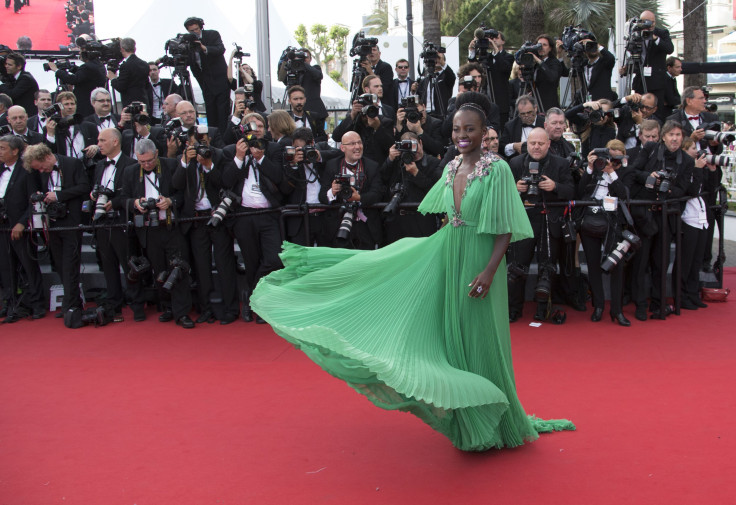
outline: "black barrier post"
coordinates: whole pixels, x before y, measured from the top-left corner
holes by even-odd
[[[675,236],[675,261],[673,265],[673,284],[674,306],[674,313],[679,316],[681,309],[682,293],[681,291],[682,287],[681,257],[682,221],[680,218],[679,212],[672,212],[676,215]],[[675,209],[680,208],[677,205]]]
[[[668,230],[668,215],[667,200],[662,200],[661,205],[660,240],[662,249],[661,254],[661,261],[662,269],[660,283],[659,315],[657,318],[662,320],[666,319],[666,314],[665,303],[667,299],[666,295],[667,279],[667,274],[669,263],[668,259],[670,242]]]

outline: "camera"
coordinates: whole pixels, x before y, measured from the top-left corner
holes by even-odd
[[[231,191],[224,189],[220,189],[220,196],[221,200],[218,206],[213,213],[212,216],[207,223],[207,226],[216,227],[223,221],[225,217],[232,209],[233,205],[238,206],[240,205],[242,200],[241,196]]]
[[[530,41],[525,41],[524,43],[515,54],[514,57],[516,61],[520,66],[529,68],[534,66],[536,62],[533,56],[540,57],[539,52],[542,48],[541,43],[534,44]]]
[[[711,141],[715,141],[720,143],[726,146],[728,146],[736,141],[736,135],[732,132],[725,132],[717,131],[720,130],[720,123],[716,123],[718,127],[718,130],[714,130],[706,129],[713,125],[713,123],[709,123],[705,125],[702,125],[700,129],[705,129],[705,134],[702,140]]]
[[[594,109],[587,107],[585,107],[582,113],[578,113],[577,116],[581,119],[585,121],[589,121],[592,123],[598,123],[609,117],[613,118],[614,120],[618,120],[620,116],[620,109],[614,108],[604,111],[601,109]]]
[[[622,230],[622,238],[608,256],[604,258],[601,265],[601,269],[605,272],[609,272],[623,259],[624,263],[632,257],[635,252],[641,245],[641,241],[639,237],[628,230]]]
[[[415,161],[415,156],[418,149],[418,142],[413,139],[408,139],[395,142],[394,146],[400,153],[400,157],[401,161],[404,165],[412,163]]]
[[[464,91],[476,91],[476,82],[474,77],[469,75],[461,77],[458,82],[459,86],[461,86]]]
[[[32,205],[32,209],[31,228],[35,230],[43,229],[47,223],[47,207],[44,201],[45,195],[41,193],[35,193],[30,196],[30,201]]]
[[[140,114],[145,111],[145,105],[141,102],[137,101],[133,101],[127,106],[123,110],[123,112],[130,114],[133,116]]]
[[[180,56],[187,56],[198,48],[197,41],[200,39],[193,33],[186,33],[184,34],[177,34],[176,37],[170,39],[165,42],[165,50],[175,57]]]
[[[318,150],[312,145],[307,145],[303,147],[289,146],[284,147],[285,157],[285,162],[294,169],[299,165],[294,162],[295,157],[297,152],[301,151],[304,155],[303,162],[311,164],[318,162],[320,157]]]
[[[552,280],[553,276],[556,272],[556,268],[554,264],[544,261],[546,262],[540,262],[538,269],[538,276],[535,288],[535,300],[542,303],[547,302],[551,294]]]
[[[727,167],[732,164],[732,157],[725,155],[716,155],[710,154],[708,150],[700,150],[697,154],[697,158],[704,155],[706,160],[706,163],[716,165],[716,166]]]
[[[365,59],[372,52],[372,48],[378,45],[378,38],[365,38],[365,31],[359,31],[354,37],[351,48],[349,53],[351,57],[359,56],[361,61]]]
[[[139,203],[140,206],[145,214],[146,212],[148,216],[148,227],[157,227],[160,223],[157,205],[158,200],[154,198],[147,198],[149,199],[142,198]],[[134,225],[139,228],[145,226],[145,216],[142,214],[137,214],[134,218]]]
[[[67,328],[76,329],[89,325],[94,325],[95,327],[104,326],[114,321],[114,307],[98,306],[90,309],[84,309],[77,307],[68,310],[64,315],[64,323]]]
[[[486,28],[485,24],[481,24],[474,32],[474,37],[476,40],[475,48],[477,57],[483,58],[488,56],[489,50],[491,45],[490,41],[499,37],[499,32],[492,28]]]
[[[595,41],[596,39],[593,33],[583,28],[579,25],[575,26],[570,25],[564,28],[560,39],[562,42],[562,46],[565,51],[572,56],[574,53],[593,53],[597,51],[598,47]],[[586,39],[590,39],[586,44],[582,44],[581,41]]]
[[[439,46],[437,46],[433,43],[431,41],[425,40],[423,46],[423,50],[419,57],[423,59],[425,68],[430,70],[430,72],[434,72],[435,67],[438,56],[441,53],[446,53],[446,48]]]
[[[56,121],[58,123],[62,118],[62,109],[60,103],[56,103],[51,106],[41,111],[41,115],[42,115],[48,120]]]
[[[653,34],[652,28],[653,24],[651,20],[642,20],[638,18],[631,18],[626,27],[626,33],[624,38],[627,42],[626,50],[635,58],[640,58],[643,50],[643,43],[651,38]]]
[[[205,159],[211,159],[213,155],[214,151],[212,147],[208,145],[197,145],[195,149],[196,149],[196,152],[197,156],[200,156]]]
[[[68,213],[68,209],[66,203],[55,201],[46,205],[46,213],[49,219],[53,221],[65,218]]]
[[[703,86],[700,88],[703,93],[706,100],[705,109],[707,111],[713,113],[717,112],[718,108],[717,104],[708,101],[712,90],[712,86]]]
[[[76,63],[67,59],[63,59],[59,60],[49,60],[56,64],[58,70],[65,70],[71,73],[75,73],[79,68]],[[51,70],[49,63],[43,63],[43,70],[47,72]]]
[[[627,157],[624,155],[611,155],[609,148],[597,148],[592,150],[592,153],[597,157],[594,161],[591,168],[594,172],[596,171],[600,172],[604,169],[609,161],[613,164],[623,165]]]
[[[151,265],[149,260],[144,256],[133,256],[128,259],[129,272],[126,276],[127,281],[133,283],[138,282],[141,276],[151,270]]]
[[[352,228],[358,208],[358,204],[355,202],[350,202],[341,206],[342,216],[341,222],[336,235],[336,243],[339,245],[344,245],[348,243],[351,234]]]
[[[93,217],[93,221],[97,221],[107,215],[107,212],[104,207],[110,199],[114,196],[114,192],[108,188],[97,183],[93,188],[91,196],[96,200],[95,209]]]
[[[88,59],[98,59],[107,65],[108,70],[113,71],[117,71],[121,62],[124,59],[120,48],[120,38],[107,39],[107,43],[95,40],[90,36],[85,34],[75,38],[75,43],[81,50],[85,54]]]
[[[528,272],[528,267],[514,262],[509,262],[507,268],[507,279],[509,283],[513,283],[522,280],[526,279]]]
[[[341,186],[340,190],[338,192],[335,196],[338,200],[343,201],[347,201],[352,197],[353,193],[352,189],[354,184],[354,178],[351,176],[343,175],[335,177],[334,181]]]
[[[650,175],[646,178],[645,187],[662,193],[666,193],[670,191],[672,174],[669,170],[661,170],[655,172],[657,177]]]
[[[378,117],[379,113],[379,109],[377,105],[376,106],[378,99],[376,94],[367,93],[359,96],[357,100],[363,107],[361,111],[361,114],[369,118],[374,118]]]
[[[190,270],[190,266],[182,259],[178,257],[175,257],[170,260],[169,265],[170,267],[168,271],[164,271],[158,276],[157,281],[162,284],[162,289],[169,292],[179,283]]]
[[[174,138],[180,141],[180,143],[184,144],[188,141],[189,135],[189,130],[184,128],[180,118],[172,119],[164,125],[164,131],[168,139]]]
[[[250,53],[244,53],[241,46],[234,42],[233,45],[236,49],[233,55],[234,60],[235,59],[241,59],[245,57],[251,57]]]
[[[383,214],[387,216],[392,216],[396,214],[398,210],[400,204],[403,200],[406,195],[406,189],[404,185],[400,183],[396,183],[391,189],[391,197],[389,203],[385,206],[383,210]]]
[[[415,95],[411,95],[406,97],[401,100],[400,108],[403,108],[405,113],[406,121],[412,123],[416,123],[421,121],[422,115],[418,109],[417,104],[419,97]]]
[[[541,181],[541,177],[539,169],[539,163],[535,161],[531,161],[528,168],[529,174],[528,176],[524,176],[521,180],[527,183],[528,186],[527,193],[528,196],[535,196],[539,195],[539,189],[538,185]]]

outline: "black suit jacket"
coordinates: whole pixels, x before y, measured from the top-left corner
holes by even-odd
[[[343,135],[349,131],[354,131],[360,135],[364,145],[364,156],[369,158],[378,164],[385,159],[394,141],[393,132],[393,121],[384,117],[380,120],[382,125],[375,131],[371,128],[366,126],[359,113],[354,122],[350,114],[348,115],[333,131],[332,137],[335,142],[341,142]]]
[[[452,97],[456,78],[454,71],[447,65],[444,70],[437,75],[436,82],[436,87],[438,92],[432,94],[433,101],[432,102],[433,110],[432,115],[439,116],[441,110],[447,112],[449,99]],[[423,78],[418,91],[420,95],[426,102],[428,93],[427,88],[429,84],[429,78]]]
[[[677,109],[671,116],[667,117],[667,120],[671,120],[681,125],[683,130],[683,136],[687,137],[693,133],[694,129],[688,119],[684,109]],[[699,115],[701,119],[699,124],[703,125],[710,122],[718,122],[720,121],[717,114],[706,111],[702,111]],[[710,146],[707,140],[700,140],[700,148],[703,149],[709,148],[713,154],[720,154],[723,150],[723,145],[718,143],[718,146]]]
[[[592,66],[590,81],[587,86],[588,92],[591,96],[592,100],[596,100],[604,98],[614,101],[618,98],[618,94],[611,89],[611,78],[613,70],[615,66],[615,57],[611,52],[604,48],[600,52],[600,57]]]
[[[3,126],[8,125],[7,114],[7,112],[4,112],[0,114],[0,126]]]
[[[55,142],[51,142],[46,139],[45,141],[54,153],[64,156],[68,156],[72,153],[67,153],[67,139],[73,135],[81,133],[84,140],[84,148],[97,143],[98,130],[92,123],[87,122],[83,122],[80,124],[71,126],[67,129],[61,130],[57,128],[54,138]]]
[[[646,86],[648,92],[664,89],[666,85],[667,74],[666,61],[667,56],[674,51],[674,46],[668,30],[656,26],[653,33],[659,37],[659,43],[655,44],[653,40],[646,41],[648,45],[643,64],[644,67],[651,67],[652,71],[651,77],[645,77]],[[633,83],[633,89],[639,93],[643,93],[643,88],[641,80],[641,76],[637,74],[634,78]]]
[[[283,170],[280,164],[276,164],[270,159],[268,155],[264,155],[258,168],[258,182],[261,192],[271,205],[271,207],[280,207],[283,201],[283,195],[280,188],[283,183]],[[253,168],[248,163],[248,156],[246,156],[242,168],[239,169],[234,159],[227,161],[224,166],[222,178],[222,183],[223,187],[230,189],[240,196],[242,194],[244,183]],[[224,157],[228,158],[227,153]]]
[[[59,202],[66,204],[68,212],[64,218],[51,221],[50,226],[55,227],[78,226],[82,221],[82,202],[88,198],[90,190],[89,179],[81,161],[67,156],[56,155],[58,169],[61,175],[61,190],[55,193]],[[49,174],[34,170],[29,176],[28,192],[27,197],[36,192],[47,193],[48,189]]]
[[[122,151],[120,157],[115,164],[115,171],[113,179],[113,187],[114,195],[110,200],[113,209],[121,212],[125,216],[124,212],[126,201],[123,191],[124,176],[126,168],[137,162],[128,156]],[[95,185],[101,184],[102,178],[106,167],[104,158],[95,165],[93,180],[91,186],[93,189]]]
[[[657,108],[661,108],[664,117],[668,117],[673,114],[675,108],[679,107],[681,103],[681,96],[677,87],[676,79],[667,74],[666,83],[664,90],[664,99],[662,104]]]
[[[27,127],[35,132],[40,133],[44,133],[44,137],[45,136],[44,129],[40,125],[40,120],[38,115],[34,115],[34,116],[29,117],[27,123]]]
[[[159,126],[152,126],[148,138],[153,141],[158,149],[160,157],[164,157],[167,153],[167,146],[165,133],[163,127]],[[135,134],[132,129],[125,129],[122,133],[122,152],[128,156],[132,157],[133,153]]]
[[[419,137],[423,145],[424,152],[433,156],[443,156],[445,152],[447,141],[442,132],[443,126],[442,122],[437,118],[430,116],[426,116],[426,120],[422,126],[423,133]],[[410,130],[404,125],[401,129],[395,136],[398,141],[403,134]]]
[[[94,109],[90,101],[91,92],[96,88],[105,86],[107,78],[104,65],[97,60],[86,62],[78,68],[76,72],[71,74],[65,70],[57,70],[56,77],[61,83],[74,85],[73,91],[77,101],[77,113],[87,116],[94,113]]]
[[[27,145],[34,145],[44,143],[45,139],[45,135],[39,133],[34,131],[27,127],[27,131],[25,135],[19,135]]]
[[[521,117],[517,115],[518,116],[506,123],[503,133],[500,135],[499,144],[499,152],[505,156],[505,147],[507,144],[520,142],[522,138],[522,124]],[[544,117],[540,113],[535,120],[534,127],[544,127]],[[513,159],[518,156],[518,153],[514,153],[509,159]],[[522,152],[525,152],[525,144],[522,148]]]
[[[382,84],[384,97],[390,96],[393,92],[393,83],[394,75],[392,67],[388,63],[384,61],[379,59],[379,60],[373,69],[374,74],[380,78]]]
[[[173,176],[172,182],[175,189],[183,191],[184,201],[181,211],[181,218],[195,217],[195,205],[197,200],[199,187],[199,168],[196,159],[192,160],[187,166],[183,167],[179,158],[177,168]],[[211,205],[212,210],[216,209],[220,202],[220,189],[222,189],[222,178],[225,161],[221,149],[214,149],[212,169],[208,172],[202,171],[205,193]],[[180,223],[181,232],[187,234],[191,226],[192,222]]]
[[[535,71],[533,81],[542,103],[539,105],[539,109],[542,113],[553,107],[559,107],[559,99],[558,95],[560,78],[562,74],[562,65],[557,58],[550,56],[538,65]]]
[[[136,54],[132,54],[126,61],[121,64],[118,77],[110,81],[113,88],[121,93],[121,105],[124,107],[135,101],[145,102],[149,111],[150,109],[150,103],[148,103],[148,93],[147,88],[150,84],[149,77],[149,67],[146,61],[139,58]]]
[[[9,227],[13,227],[17,224],[21,224],[27,227],[30,214],[30,205],[28,188],[30,175],[23,167],[23,162],[20,158],[14,166],[7,188],[4,198],[5,200],[5,207],[8,217]],[[0,162],[0,172],[5,171],[6,165]]]
[[[230,88],[227,76],[227,64],[224,57],[225,48],[218,30],[202,30],[201,42],[207,49],[207,53],[199,51],[201,67],[197,64],[194,52],[189,57],[189,63],[191,70],[204,92],[214,94],[226,93]]]
[[[93,112],[91,115],[84,117],[84,122],[88,123],[92,123],[98,130],[101,125],[100,117]],[[112,127],[117,128],[120,122],[120,116],[114,113],[110,113],[113,125]]]
[[[399,79],[393,79],[390,92],[383,90],[383,102],[389,105],[394,109],[399,110],[401,101],[400,94]],[[407,78],[408,88],[405,96],[409,96],[412,95],[411,90],[411,86],[415,81],[408,77]]]
[[[678,198],[686,195],[691,182],[694,165],[693,159],[682,151],[678,153],[681,159],[681,165],[672,184],[670,193],[664,194],[658,192],[651,188],[646,188],[646,180],[652,172],[660,170],[664,168],[658,157],[658,153],[661,147],[663,153],[667,149],[659,142],[647,142],[641,149],[638,155],[629,166],[634,172],[631,182],[630,191],[632,199],[657,200]]]
[[[325,131],[324,126],[324,118],[320,118],[308,110],[305,110],[304,114],[307,118],[309,126],[312,131],[314,138],[314,142],[320,142],[327,141],[328,137]],[[294,119],[294,115],[293,111],[289,111],[289,115]]]
[[[37,108],[34,102],[34,97],[35,93],[39,88],[38,84],[34,77],[28,72],[23,69],[18,76],[17,80],[9,76],[10,81],[7,83],[0,84],[0,93],[5,93],[13,100],[12,104],[22,106],[25,110],[29,117],[38,113]]]

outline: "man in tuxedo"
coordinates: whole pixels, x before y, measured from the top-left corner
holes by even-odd
[[[667,74],[666,59],[675,49],[668,30],[656,26],[655,14],[650,11],[645,11],[639,16],[642,21],[652,21],[652,28],[649,37],[644,41],[641,57],[643,67],[644,79],[643,83],[638,67],[634,69],[636,74],[633,80],[633,89],[640,94],[644,94],[644,82],[646,85],[646,92],[655,94],[659,104],[664,103],[664,96],[667,85]],[[656,114],[663,122],[666,118],[665,111],[660,108]],[[619,71],[623,75],[625,68]]]
[[[431,115],[439,119],[444,120],[445,114],[448,108],[448,103],[450,98],[453,94],[456,76],[452,68],[447,65],[444,53],[438,53],[434,70],[436,76],[433,80],[436,85],[435,87],[429,87],[430,82],[429,78],[423,78],[417,91],[419,95],[423,97],[424,101],[427,106],[427,112]]]
[[[46,118],[42,113],[43,110],[49,108],[53,103],[51,94],[48,90],[40,89],[34,94],[34,103],[38,109],[38,114],[31,116],[29,114],[28,127],[35,132],[43,134],[46,123]]]
[[[152,140],[144,140],[136,145],[137,164],[131,165],[125,170],[123,182],[123,200],[125,209],[130,209],[137,215],[143,215],[146,221],[143,226],[134,228],[140,246],[151,265],[152,273],[154,278],[170,270],[174,261],[187,259],[185,242],[176,221],[184,202],[183,191],[174,188],[172,179],[178,165],[175,159],[158,158],[158,149]],[[196,324],[188,317],[192,305],[189,268],[185,266],[181,270],[181,276],[168,295],[162,286],[159,290],[159,296],[165,311],[159,316],[160,323],[175,320],[177,325],[187,329],[193,328]],[[132,301],[131,305],[138,320],[145,302],[142,289],[137,297]],[[152,198],[156,202],[153,209],[145,208],[140,204],[149,202]],[[157,213],[158,225],[153,224],[150,217],[151,213]]]
[[[345,134],[352,131],[358,134],[361,140],[361,155],[373,160],[376,164],[382,163],[389,149],[393,143],[393,120],[382,116],[368,117],[363,111],[364,107],[357,100],[353,102],[351,110],[347,117],[340,122],[333,131],[332,138],[335,142],[342,142]],[[379,80],[373,76],[368,77],[376,81],[378,86],[380,86]]]
[[[97,129],[90,123],[80,123],[80,118],[76,113],[76,96],[71,92],[66,91],[57,94],[57,102],[62,106],[62,119],[59,123],[51,119],[46,122],[46,142],[54,153],[83,160],[86,166],[91,166],[93,158],[97,155],[98,150],[97,141]]]
[[[165,97],[163,104],[163,111],[161,124],[165,126],[171,119],[178,117],[176,110],[177,104],[183,100],[183,99],[179,94],[173,93]]]
[[[0,136],[0,203],[0,226],[11,228],[11,233],[0,233],[0,284],[2,288],[2,306],[0,316],[4,318],[4,322],[15,322],[20,319],[20,314],[15,311],[17,287],[16,266],[20,264],[28,280],[27,297],[22,301],[32,309],[32,318],[37,319],[44,317],[46,313],[44,293],[41,273],[38,263],[30,254],[29,234],[24,232],[28,222],[30,211],[27,189],[28,173],[24,168],[20,159],[26,145],[19,137],[12,135]]]
[[[8,109],[13,106],[13,102],[11,98],[6,94],[0,92],[0,126],[4,126],[8,124],[7,115]]]
[[[49,68],[55,72],[55,76],[61,83],[74,85],[73,91],[77,99],[78,108],[78,112],[84,116],[88,116],[94,112],[93,106],[90,101],[92,91],[96,88],[103,87],[106,82],[106,74],[104,65],[101,63],[95,53],[84,50],[79,54],[84,63],[73,73],[69,73],[66,69],[58,69],[54,62],[49,62]]]
[[[42,143],[44,142],[44,136],[41,134],[30,130],[27,125],[28,117],[24,109],[20,106],[12,106],[8,112],[8,120],[9,124],[12,128],[12,134],[21,138],[26,144],[31,145]]]
[[[615,66],[615,56],[605,48],[598,45],[595,39],[583,39],[579,42],[585,47],[590,47],[590,51],[586,51],[587,60],[583,70],[588,93],[593,101],[603,98],[615,101],[618,97],[617,93],[612,90],[611,85],[611,78],[613,70]]]
[[[171,89],[172,79],[160,79],[160,72],[159,68],[155,62],[149,62],[149,71],[150,87],[148,88],[149,94],[149,102],[151,105],[150,114],[154,124],[161,124],[162,116],[164,113],[164,100],[168,94],[175,91]]]
[[[204,22],[201,18],[191,17],[184,21],[184,25],[188,32],[197,36],[197,49],[190,53],[188,63],[202,90],[206,108],[208,125],[216,127],[222,130],[226,128],[230,107],[230,88],[227,73],[227,64],[224,57],[225,49],[219,32],[214,30],[203,30]]]
[[[204,219],[180,224],[181,231],[188,243],[197,290],[200,313],[197,323],[214,323],[215,313],[210,300],[214,289],[212,267],[213,253],[221,288],[224,312],[219,322],[224,325],[235,321],[239,314],[235,257],[233,253],[233,239],[225,223],[219,223],[215,226],[209,226],[206,218],[210,217],[221,202],[222,176],[225,161],[221,149],[211,148],[209,156],[204,153],[198,154],[197,150],[209,146],[208,126],[199,125],[190,133],[188,145],[180,159],[180,163],[172,179],[173,186],[184,193],[184,202],[181,213],[183,218],[199,217]]]
[[[118,128],[122,127],[120,116],[112,111],[112,99],[110,94],[105,88],[99,87],[91,92],[89,100],[93,108],[93,113],[85,117],[84,122],[93,123],[98,131],[108,128]]]
[[[674,56],[669,56],[666,61],[667,71],[666,85],[664,91],[662,107],[664,117],[669,117],[674,111],[674,109],[679,107],[681,102],[681,97],[677,87],[677,83],[676,79],[682,72],[682,61],[678,58]]]
[[[550,142],[550,153],[566,159],[572,153],[576,151],[574,145],[565,139],[563,135],[566,128],[565,114],[560,108],[550,108],[544,118],[544,128],[548,135]]]
[[[559,83],[563,70],[562,65],[558,59],[556,53],[557,49],[553,38],[548,35],[540,35],[537,39],[537,43],[542,45],[538,55],[531,53],[536,63],[533,75],[533,79],[534,87],[538,94],[541,104],[538,104],[540,110],[543,112],[550,108],[555,107],[559,108]]]
[[[181,100],[176,107],[176,113],[182,123],[183,130],[190,130],[197,125],[197,118],[196,111],[193,104],[185,100]],[[167,150],[169,158],[175,158],[183,153],[185,146],[177,139],[173,137],[167,140]],[[217,127],[208,125],[208,133],[211,145],[215,147],[221,148],[225,147],[220,131]]]
[[[12,104],[22,106],[29,115],[35,115],[37,111],[34,99],[36,92],[39,88],[37,81],[29,72],[25,71],[25,59],[20,53],[11,53],[6,56],[5,67],[7,74],[7,82],[0,84],[0,92],[8,95],[12,100]]]
[[[68,310],[82,308],[80,288],[81,231],[57,231],[53,228],[76,227],[82,223],[82,202],[90,192],[89,181],[83,164],[77,159],[53,153],[45,143],[27,147],[23,157],[25,170],[30,171],[28,184],[29,196],[38,194],[43,195],[43,202],[47,207],[49,225],[48,244],[55,270],[60,276],[64,289],[64,293],[61,310],[55,317],[62,317]]]
[[[228,222],[233,234],[239,245],[246,267],[246,281],[248,293],[252,292],[259,280],[266,275],[282,267],[279,255],[282,239],[280,230],[278,214],[272,212],[258,213],[266,209],[280,207],[283,199],[280,187],[283,182],[283,168],[272,161],[265,155],[267,150],[251,146],[242,137],[235,145],[234,158],[225,165],[223,176],[223,187],[228,188],[241,198],[240,206],[233,210],[243,214]],[[266,321],[252,313],[248,303],[249,294],[245,297],[242,317],[247,323],[254,320],[261,325]],[[243,121],[249,122],[250,118],[246,116]]]
[[[514,56],[504,50],[506,40],[502,32],[498,32],[498,35],[489,39],[490,45],[487,57],[478,63],[485,65],[488,70],[488,74],[491,79],[491,86],[488,86],[484,89],[478,89],[479,92],[487,93],[489,87],[492,91],[492,100],[498,107],[500,111],[500,117],[499,130],[503,128],[509,119],[510,109],[512,102],[510,94],[509,80],[514,61]],[[468,61],[473,62],[478,61],[475,50],[478,39],[474,38],[469,45]]]
[[[500,148],[503,149],[503,154],[510,160],[515,157],[524,152],[526,141],[528,136],[534,128],[543,128],[544,124],[544,117],[539,113],[536,101],[533,97],[526,95],[522,95],[516,101],[516,109],[517,113],[516,117],[505,125],[503,133],[500,140]]]
[[[404,59],[400,59],[396,61],[395,70],[397,78],[393,80],[390,92],[384,91],[385,102],[397,111],[401,102],[401,101],[408,96],[412,95],[411,88],[412,85],[415,81],[409,77],[409,72],[410,68],[408,60]]]
[[[361,67],[364,69],[366,77],[371,76],[378,76],[380,79],[382,87],[382,92],[389,96],[393,94],[393,72],[389,64],[381,59],[381,53],[378,46],[373,46],[370,54],[368,54],[365,60],[360,63]],[[365,87],[365,77],[362,85]]]
[[[307,99],[305,89],[300,86],[296,85],[288,88],[288,99],[291,109],[289,113],[294,120],[297,128],[305,127],[311,130],[315,141],[320,142],[327,141],[328,137],[324,129],[324,118],[320,118],[306,108]]]
[[[131,116],[129,121],[131,125],[130,129],[127,126],[122,132],[122,151],[127,155],[134,160],[136,159],[135,148],[138,143],[143,140],[148,139],[152,140],[156,145],[158,149],[159,155],[163,157],[167,152],[167,144],[166,135],[163,127],[158,125],[152,125],[150,120],[145,120],[149,117],[145,110],[136,121],[136,117]],[[124,121],[129,114],[124,113],[122,118]]]
[[[123,38],[120,42],[121,52],[124,58],[119,69],[119,75],[115,72],[108,70],[107,76],[110,80],[111,86],[121,94],[121,104],[124,108],[134,101],[148,103],[149,69],[148,64],[136,55],[136,44],[134,39],[130,38]]]
[[[510,165],[520,196],[527,206],[527,211],[534,233],[534,238],[524,240],[513,244],[507,253],[507,262],[527,270],[537,249],[540,273],[542,268],[555,269],[558,261],[559,253],[562,246],[562,235],[563,207],[549,207],[545,209],[533,205],[540,202],[551,202],[570,201],[574,196],[574,186],[568,161],[549,152],[550,142],[546,130],[536,127],[528,136],[526,153],[511,160]],[[511,322],[516,321],[522,314],[526,276],[521,276],[514,281],[509,282],[509,317]],[[530,184],[524,180],[534,167],[538,170],[538,195],[529,195]],[[546,320],[546,303],[539,302],[534,319],[539,320]]]
[[[415,133],[423,146],[422,150],[432,156],[443,156],[445,152],[445,148],[447,141],[442,134],[442,121],[426,114],[426,107],[421,97],[416,97],[416,108],[419,115],[418,120],[408,117],[404,108],[398,109],[395,130],[395,137],[401,137],[404,133],[409,132]]]
[[[105,213],[101,214],[95,211],[93,223],[104,225],[95,229],[96,249],[101,260],[107,290],[106,303],[114,311],[116,320],[122,321],[122,309],[125,303],[125,297],[120,275],[121,265],[127,278],[129,270],[128,258],[139,253],[131,248],[129,230],[124,228],[104,226],[125,223],[127,219],[122,188],[125,168],[136,162],[121,151],[122,136],[116,128],[105,128],[98,135],[99,152],[104,158],[96,164],[92,184],[93,190],[89,197],[94,200],[94,196],[104,195],[107,200],[104,207]],[[139,297],[139,292],[142,288],[139,283],[127,283],[128,297],[133,300]],[[139,322],[145,318],[141,307],[134,307],[134,319]]]
[[[379,109],[379,116],[394,120],[396,116],[396,112],[394,108],[384,102],[383,98],[384,96],[384,89],[380,78],[374,75],[370,75],[364,78],[362,85],[364,94],[373,94],[377,96],[378,100],[377,105]]]
[[[341,147],[344,157],[333,159],[328,162],[320,182],[319,198],[322,203],[332,205],[337,209],[327,214],[327,235],[333,238],[335,246],[369,250],[382,243],[382,223],[379,210],[367,208],[381,200],[384,194],[384,187],[381,181],[378,163],[363,156],[363,143],[358,133],[351,130],[343,135]],[[343,214],[338,209],[344,206],[350,206],[353,210],[353,222],[350,235],[343,239],[337,239],[337,234]],[[339,179],[351,180],[349,186],[342,184]]]
[[[306,99],[304,110],[310,112],[310,118],[314,118],[316,121],[321,120],[323,124],[328,115],[327,111],[321,97],[321,83],[323,79],[323,72],[319,65],[312,65],[312,58],[311,53],[307,48],[299,49],[306,54],[304,61],[304,70],[297,72],[297,80],[296,85],[301,87]],[[288,86],[288,74],[286,66],[283,60],[279,62],[278,73],[279,80]]]

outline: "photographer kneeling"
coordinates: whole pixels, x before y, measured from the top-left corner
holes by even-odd
[[[588,165],[578,185],[578,198],[585,200],[597,200],[601,205],[584,207],[579,229],[588,269],[588,276],[592,293],[593,311],[590,321],[597,322],[601,320],[605,303],[602,277],[601,250],[608,257],[615,248],[618,252],[623,239],[622,232],[623,216],[619,216],[620,212],[619,201],[627,200],[629,177],[634,174],[624,164],[626,157],[623,142],[616,140],[611,140],[606,147],[592,150],[587,157]],[[605,262],[606,270],[610,275],[611,298],[610,305],[611,319],[622,326],[630,326],[630,321],[622,314],[623,286],[623,256],[611,256],[618,262],[613,263],[607,258]],[[638,239],[633,242],[629,241],[625,253],[638,246]]]
[[[399,209],[401,202],[414,202],[418,204],[441,176],[442,170],[438,159],[424,153],[423,143],[416,133],[406,132],[401,136],[401,140],[391,147],[388,157],[380,169],[383,186],[389,189],[387,207],[383,210],[384,215],[387,245],[405,237],[422,237],[431,235],[438,230],[437,215],[422,215],[414,209]]]

